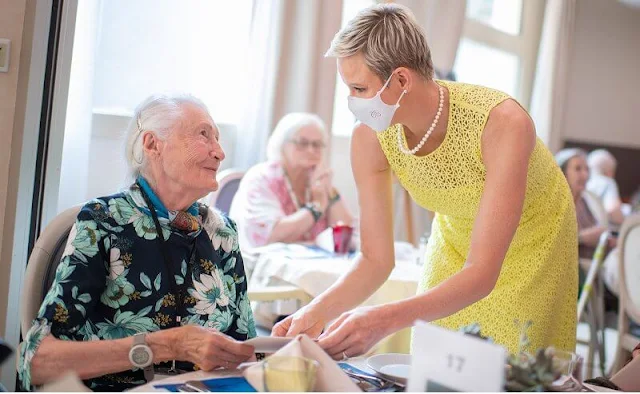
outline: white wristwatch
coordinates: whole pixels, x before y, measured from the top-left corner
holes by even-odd
[[[145,378],[147,382],[151,382],[154,378],[153,359],[153,353],[151,348],[146,344],[146,333],[139,333],[134,335],[133,345],[129,353],[129,359],[133,366],[138,368],[143,369]]]

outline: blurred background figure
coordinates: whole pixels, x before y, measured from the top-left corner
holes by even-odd
[[[608,216],[600,199],[593,193],[588,190],[586,186],[590,177],[587,154],[584,150],[577,148],[560,150],[555,156],[558,164],[561,168],[566,178],[575,202],[579,239],[580,287],[582,287],[601,235],[609,228]],[[610,251],[606,257],[601,272],[606,286],[609,291],[605,295],[606,309],[617,311],[617,298],[619,290],[618,257],[616,246],[618,238],[612,235],[609,239],[609,247]]]
[[[243,178],[233,201],[230,211],[230,217],[235,218],[242,247],[249,249],[277,242],[294,243],[313,243],[318,234],[339,222],[343,222],[350,225],[353,220],[337,189],[333,185],[333,173],[325,164],[325,152],[328,141],[328,136],[324,122],[315,114],[305,113],[290,113],[281,119],[269,139],[267,147],[267,161],[251,168]]]
[[[603,205],[612,224],[619,225],[624,221],[624,215],[622,209],[623,204],[620,198],[618,186],[615,180],[615,176],[617,165],[617,161],[613,155],[608,151],[604,149],[598,149],[589,153],[587,160],[591,175],[587,184],[587,190],[594,194],[601,200]]]

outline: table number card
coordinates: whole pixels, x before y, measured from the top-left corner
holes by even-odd
[[[434,391],[457,391],[498,392],[504,390],[505,366],[507,352],[505,348],[459,332],[450,331],[424,322],[417,322],[415,327],[414,340],[412,352],[412,364],[407,391],[413,392]]]

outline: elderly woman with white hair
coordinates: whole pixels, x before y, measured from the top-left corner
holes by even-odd
[[[243,261],[239,250],[235,224],[219,212],[196,201],[217,188],[216,173],[225,156],[219,141],[219,130],[202,102],[189,95],[151,96],[137,108],[127,131],[126,156],[134,181],[128,189],[116,194],[91,200],[82,208],[72,229],[53,283],[25,340],[19,366],[19,375],[25,389],[51,381],[66,371],[73,371],[94,391],[121,391],[153,380],[154,368],[169,373],[199,369],[233,368],[253,357],[254,348],[241,342],[256,335],[254,322],[248,298]]]
[[[267,161],[251,168],[243,178],[231,206],[230,215],[237,222],[239,238],[243,248],[253,248],[277,242],[294,243],[312,243],[320,232],[339,222],[351,225],[352,217],[332,182],[332,171],[324,165],[325,151],[328,140],[325,125],[317,115],[306,113],[290,113],[281,119],[270,137],[267,147]]]

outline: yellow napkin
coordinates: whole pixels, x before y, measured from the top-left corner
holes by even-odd
[[[320,392],[357,392],[361,391],[357,386],[341,369],[338,365],[328,354],[306,335],[298,335],[291,342],[274,354],[273,356],[302,357],[314,360],[320,364],[317,370],[316,381],[313,391]],[[258,391],[264,391],[262,363],[258,363],[246,369],[243,374],[249,383]]]

